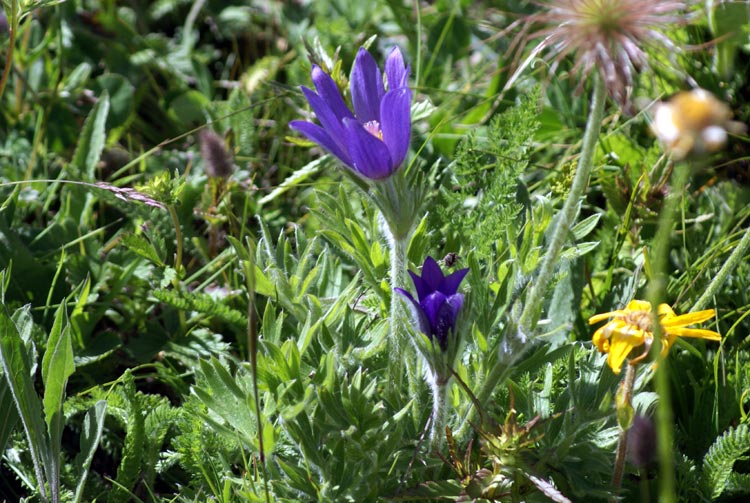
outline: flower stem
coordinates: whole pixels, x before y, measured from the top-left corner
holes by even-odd
[[[430,434],[431,446],[432,451],[439,451],[442,441],[445,437],[443,433],[446,416],[447,408],[448,381],[443,381],[438,375],[432,375],[431,390],[433,397],[432,421]]]
[[[663,503],[672,503],[676,501],[675,494],[674,464],[672,455],[673,419],[671,408],[667,360],[661,356],[662,329],[660,323],[653,323],[654,343],[652,349],[659,364],[655,377],[656,390],[659,397],[657,409],[657,445],[659,461],[659,501]],[[673,174],[670,193],[666,199],[659,219],[651,255],[651,275],[646,296],[652,307],[653,319],[658,320],[658,306],[665,300],[669,244],[676,213],[688,179],[689,171],[687,164],[678,164]]]
[[[389,381],[397,387],[402,383],[404,367],[404,356],[401,352],[409,345],[405,344],[407,331],[403,302],[399,294],[392,289],[405,287],[408,238],[399,238],[392,233],[389,240],[391,267],[390,273],[391,285],[390,328],[390,334],[388,346],[389,358]]]
[[[595,74],[590,108],[583,140],[581,153],[569,194],[558,217],[553,233],[541,266],[520,317],[517,330],[513,329],[506,331],[505,347],[477,395],[477,403],[485,403],[517,358],[521,357],[524,343],[533,332],[540,316],[540,308],[558,261],[559,255],[577,215],[579,202],[588,183],[593,166],[594,149],[600,133],[604,110],[606,93],[603,81]],[[458,435],[470,421],[476,412],[472,407],[457,433]]]
[[[627,449],[628,433],[630,425],[626,428],[621,425],[621,427],[619,435],[612,481],[612,487],[615,492],[621,487],[624,472]],[[626,373],[623,379],[621,388],[618,392],[622,398],[617,404],[618,408],[623,407],[632,409],[632,395],[635,378],[635,365],[626,364]],[[618,499],[611,499],[609,503],[616,503]]]
[[[533,332],[540,316],[540,307],[547,294],[547,288],[552,278],[562,248],[569,236],[569,232],[577,217],[580,201],[588,184],[593,165],[594,150],[600,133],[604,110],[606,93],[604,83],[600,77],[595,74],[594,79],[594,86],[589,113],[582,143],[582,149],[570,191],[558,216],[553,233],[541,266],[531,289],[519,321],[519,330],[529,337]]]

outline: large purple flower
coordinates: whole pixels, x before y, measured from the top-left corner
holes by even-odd
[[[385,63],[386,90],[380,70],[373,58],[367,50],[360,48],[355,60],[350,79],[350,88],[354,114],[347,107],[334,80],[317,65],[313,65],[312,78],[317,93],[302,85],[302,91],[319,120],[320,125],[305,121],[291,121],[290,126],[337,157],[346,165],[365,178],[376,180],[387,178],[398,169],[405,158],[409,148],[411,121],[410,113],[411,101],[411,90],[406,86],[409,71],[398,48],[392,49]]]
[[[440,267],[434,259],[428,256],[423,264],[421,277],[414,273],[409,271],[417,291],[418,301],[408,292],[400,288],[393,289],[405,297],[410,301],[420,330],[432,340],[437,339],[442,350],[446,352],[448,345],[448,337],[455,329],[458,314],[463,304],[464,296],[457,292],[459,285],[470,269],[461,269],[447,276],[444,275]]]

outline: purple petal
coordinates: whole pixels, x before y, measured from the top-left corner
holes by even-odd
[[[421,301],[429,295],[432,291],[427,284],[423,281],[421,277],[412,271],[408,271],[408,272],[412,278],[419,300]]]
[[[395,90],[407,86],[408,74],[409,67],[405,67],[405,65],[402,54],[398,47],[394,47],[390,52],[385,63],[385,70],[388,87],[389,90]]]
[[[343,139],[345,135],[345,131],[340,119],[326,101],[320,96],[316,94],[311,90],[303,86],[302,91],[321,124],[321,125],[328,133],[330,138],[338,145],[340,150],[345,152],[346,148]]]
[[[446,303],[446,296],[439,292],[434,292],[421,301],[420,304],[426,315],[431,327],[431,335],[435,335],[435,331],[438,326],[439,317],[444,304]]]
[[[319,96],[328,106],[337,119],[339,123],[345,118],[354,118],[351,112],[347,107],[335,82],[332,78],[315,64],[312,71],[312,79]]]
[[[316,143],[337,157],[343,162],[349,166],[353,166],[349,155],[332,139],[327,131],[316,124],[305,121],[297,120],[289,123],[290,127],[298,131],[312,141]]]
[[[417,328],[423,333],[429,336],[431,335],[429,322],[421,306],[413,297],[410,293],[400,288],[394,288],[393,290],[404,296],[409,302],[410,309],[415,322],[418,326]]]
[[[448,297],[444,303],[440,306],[434,328],[435,337],[437,338],[440,345],[443,350],[447,349],[449,335],[454,331],[459,312],[463,302],[463,294],[457,294]]]
[[[389,151],[384,142],[368,132],[356,119],[344,119],[344,125],[346,129],[346,136],[347,148],[352,160],[352,165],[357,172],[366,177],[375,180],[387,178],[394,170]]]
[[[466,268],[454,272],[445,278],[441,288],[441,291],[446,295],[450,296],[456,294],[457,291],[460,284],[470,269]]]
[[[424,262],[422,270],[422,279],[429,288],[429,292],[433,292],[441,290],[441,288],[444,278],[443,272],[435,260],[431,256],[427,256]]]
[[[373,57],[364,48],[360,48],[355,60],[350,80],[350,85],[352,101],[357,119],[362,123],[373,121],[380,123],[380,102],[385,92],[383,83],[381,73]]]
[[[407,86],[385,94],[380,105],[380,114],[381,120],[380,125],[384,142],[388,148],[395,168],[400,166],[407,154],[410,142],[411,124],[410,112],[411,108],[411,92]]]

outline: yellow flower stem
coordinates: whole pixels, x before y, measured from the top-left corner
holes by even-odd
[[[621,486],[624,472],[627,449],[628,433],[630,425],[626,428],[621,425],[618,442],[612,480],[612,487],[614,491],[618,491]],[[622,395],[621,402],[616,405],[619,407],[628,407],[632,409],[632,396],[636,373],[635,366],[628,363],[626,366],[626,372],[622,382],[622,387],[618,393]],[[617,503],[617,499],[612,498],[609,503]]]
[[[659,362],[655,378],[656,390],[659,397],[656,416],[657,422],[657,447],[659,463],[659,503],[676,503],[673,452],[673,417],[671,409],[667,360],[661,356],[662,329],[659,322],[652,325],[654,340],[651,350],[655,360]],[[689,165],[682,163],[677,165],[673,173],[670,192],[665,201],[658,223],[651,254],[651,273],[647,293],[647,300],[651,303],[653,319],[659,320],[658,307],[666,299],[666,285],[669,245],[675,218],[689,175]]]

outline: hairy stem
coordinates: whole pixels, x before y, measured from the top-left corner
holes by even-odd
[[[595,148],[601,129],[601,125],[604,113],[605,97],[605,87],[601,78],[595,76],[593,93],[579,160],[571,187],[562,209],[558,216],[553,233],[541,266],[529,294],[519,321],[519,329],[528,336],[532,335],[540,316],[541,305],[547,293],[547,288],[553,277],[553,272],[558,263],[558,258],[577,216],[580,201],[588,184],[593,165],[593,157]]]
[[[407,348],[406,339],[408,332],[406,325],[406,318],[403,305],[403,300],[399,294],[392,289],[397,288],[404,288],[406,280],[406,258],[408,239],[400,238],[392,234],[389,239],[391,267],[390,273],[391,285],[390,328],[390,336],[388,345],[389,351],[389,380],[397,386],[402,382],[404,367],[403,351]]]
[[[578,212],[578,205],[588,183],[593,166],[594,149],[600,133],[606,97],[604,84],[599,77],[595,76],[590,108],[582,145],[581,153],[569,194],[560,213],[543,261],[520,317],[517,328],[513,327],[506,331],[501,355],[490,371],[487,378],[477,394],[477,403],[485,403],[499,383],[504,379],[514,363],[522,355],[525,342],[533,333],[540,315],[539,311],[558,260],[560,252],[568,236]],[[476,412],[472,406],[458,431],[458,435],[468,425]]]
[[[441,380],[442,378],[437,375],[433,375],[430,385],[433,398],[432,422],[430,434],[431,447],[432,451],[439,451],[445,436],[443,432],[444,428],[447,410],[447,405],[448,381]]]
[[[174,205],[170,204],[167,207],[173,222],[175,229],[176,246],[175,257],[175,262],[174,266],[176,274],[173,283],[174,289],[178,291],[183,269],[182,263],[183,247],[182,236],[179,218],[176,212]],[[178,313],[180,325],[183,334],[186,333],[187,325],[184,311],[180,309]]]

